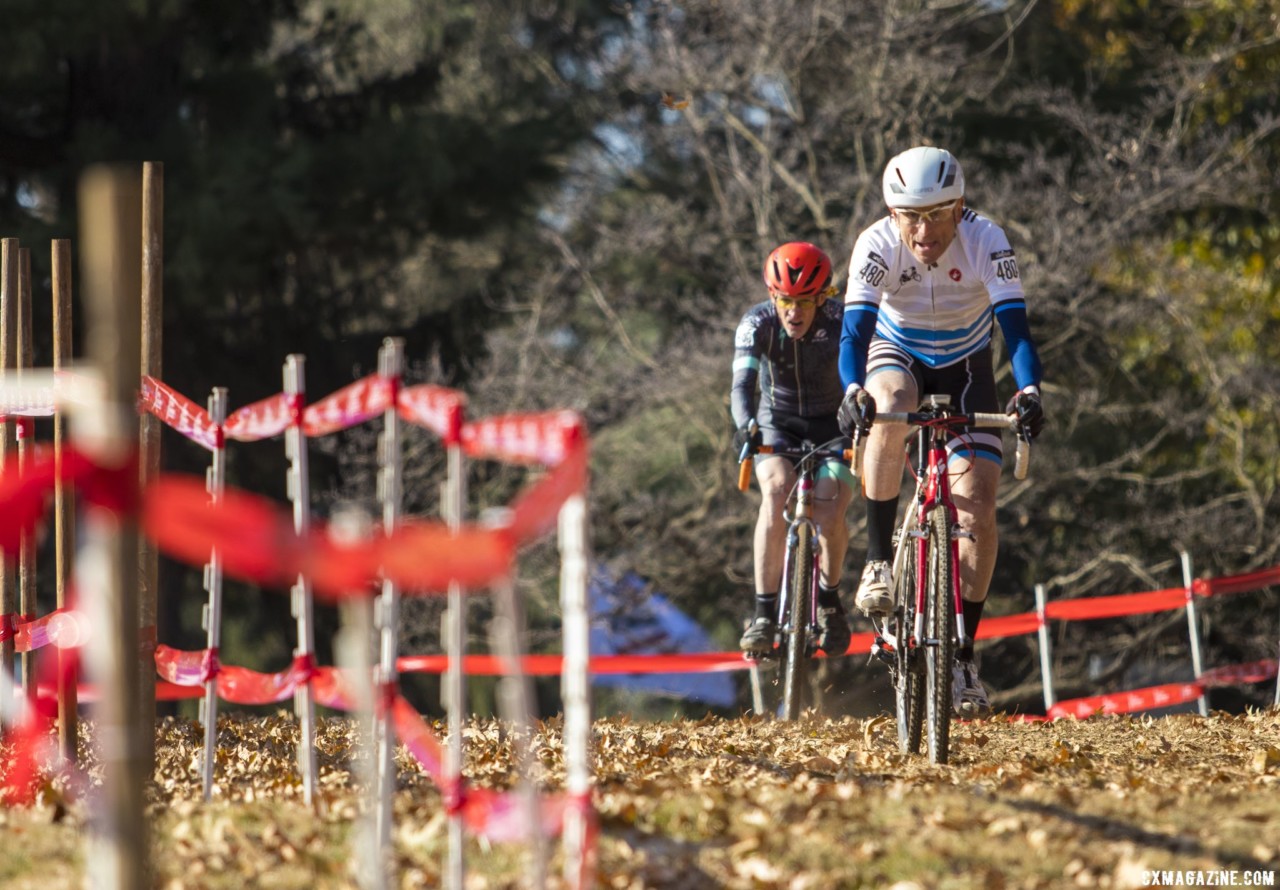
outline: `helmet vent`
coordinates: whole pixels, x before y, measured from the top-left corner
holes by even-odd
[[[772,291],[791,297],[817,295],[829,284],[832,272],[831,260],[822,250],[807,242],[790,242],[777,247],[767,259],[764,266],[764,277],[766,283]]]

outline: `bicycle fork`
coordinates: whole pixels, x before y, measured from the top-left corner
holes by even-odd
[[[810,543],[808,550],[812,561],[805,591],[792,591],[796,595],[808,595],[809,601],[805,606],[806,626],[811,627],[816,623],[816,588],[818,568],[818,550],[819,546],[818,529],[811,516],[811,501],[816,485],[815,480],[806,473],[802,473],[797,481],[797,489],[795,515],[790,521],[784,559],[782,591],[789,589],[785,580],[792,577],[795,557],[800,550],[800,535],[804,534]],[[779,627],[788,633],[795,629],[790,626],[791,608],[785,597],[779,597]]]
[[[800,549],[800,536],[803,532],[811,543],[810,551],[813,561],[811,568],[808,589],[803,593],[808,593],[810,601],[806,610],[808,624],[812,626],[816,621],[816,598],[813,594],[817,581],[818,567],[818,529],[816,523],[806,515],[801,515],[798,508],[797,515],[790,523],[784,557],[781,589],[784,593],[790,589],[785,580],[791,577],[796,556]],[[790,623],[790,603],[786,596],[780,596],[778,603],[778,625],[781,631],[785,633],[792,631]]]
[[[957,512],[953,506],[949,506],[948,521],[951,532],[949,543],[951,564],[953,569],[951,573],[951,583],[953,591],[953,606],[955,614],[955,632],[957,649],[967,643],[967,630],[964,619],[962,589],[962,566],[960,560],[960,538],[974,539],[973,533],[960,528]]]
[[[940,641],[924,636],[924,624],[926,616],[925,599],[928,574],[929,545],[932,534],[932,524],[926,520],[936,502],[931,498],[921,507],[918,527],[907,532],[916,540],[917,573],[916,608],[912,630],[914,639],[919,640],[925,645],[937,645]],[[973,534],[961,528],[955,507],[947,504],[947,527],[952,531],[947,542],[952,569],[950,573],[951,601],[955,618],[956,640],[957,647],[965,645],[967,638],[967,630],[964,619],[959,542],[961,538],[973,539]]]
[[[927,490],[922,491],[917,501],[917,528],[908,530],[909,535],[916,539],[917,578],[916,605],[911,637],[925,645],[936,646],[940,641],[924,636],[924,623],[927,615],[925,601],[928,573],[929,545],[933,527],[929,519],[933,510],[941,505],[946,511],[946,522],[950,533],[947,543],[952,570],[950,574],[951,598],[955,621],[957,647],[965,645],[967,633],[964,619],[959,542],[961,538],[973,539],[973,534],[961,528],[957,510],[951,500],[949,487],[945,474],[945,454],[931,455]]]

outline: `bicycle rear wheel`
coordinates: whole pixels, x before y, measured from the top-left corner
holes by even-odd
[[[788,606],[783,681],[782,720],[797,720],[803,706],[802,701],[808,673],[808,652],[810,612],[814,569],[814,552],[809,530],[803,526],[797,530],[796,543],[784,582],[784,594]]]
[[[909,645],[914,623],[916,595],[917,562],[914,551],[914,539],[904,534],[898,547],[907,547],[907,552],[894,562],[900,568],[894,578],[894,612],[890,622],[895,641],[893,675],[895,694],[895,709],[899,749],[902,753],[915,754],[920,750],[925,702],[925,693],[919,648]]]
[[[957,567],[952,564],[952,538],[948,512],[942,507],[936,507],[929,517],[928,565],[928,585],[926,597],[926,633],[929,638],[925,657],[926,667],[928,748],[931,763],[946,764],[949,754],[949,734],[952,712],[952,672],[955,644],[955,608],[953,578]]]

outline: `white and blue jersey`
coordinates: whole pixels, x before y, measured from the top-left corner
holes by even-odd
[[[868,351],[873,335],[893,344],[926,367],[935,369],[950,366],[982,351],[990,344],[994,320],[1000,323],[1008,347],[1018,388],[1040,384],[1041,367],[1028,327],[1025,298],[1015,254],[1002,228],[966,207],[958,224],[956,237],[934,265],[919,262],[901,238],[896,222],[888,215],[865,230],[857,240],[851,257],[841,340],[840,371],[842,386],[865,383]]]

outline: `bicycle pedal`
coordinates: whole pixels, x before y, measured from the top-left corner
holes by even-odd
[[[775,648],[770,650],[742,651],[743,660],[750,662],[756,663],[762,666],[766,662],[776,663],[778,659],[778,653]]]

